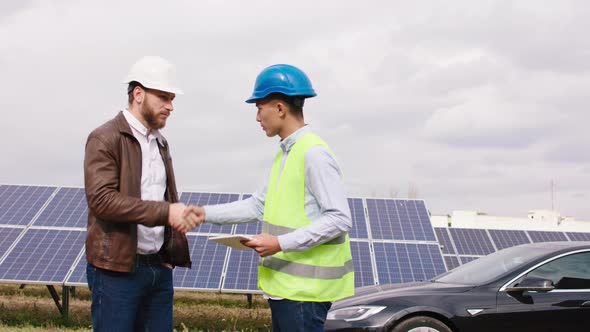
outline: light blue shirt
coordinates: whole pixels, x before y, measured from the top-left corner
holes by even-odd
[[[349,231],[352,227],[352,223],[350,210],[341,179],[341,173],[337,162],[325,147],[316,146],[309,149],[305,155],[305,171],[304,210],[311,224],[287,234],[278,236],[279,243],[283,252],[296,251],[304,251],[333,239]],[[248,199],[225,204],[204,206],[206,213],[206,222],[217,224],[226,224],[256,222],[263,219],[265,199],[270,171],[263,185]],[[304,135],[313,132],[309,126],[304,126],[280,142],[280,147],[283,153],[279,175],[283,170],[284,164],[291,149],[297,140]]]

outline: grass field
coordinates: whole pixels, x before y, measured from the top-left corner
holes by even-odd
[[[91,331],[90,300],[90,294],[87,288],[82,287],[76,288],[76,297],[70,299],[69,314],[69,320],[63,319],[45,286],[27,286],[20,290],[20,285],[12,284],[2,284],[0,288],[0,331],[22,332],[27,331]],[[260,295],[254,295],[252,307],[248,309],[248,303],[246,295],[233,295],[214,293],[202,293],[183,291],[176,291],[174,306],[174,331],[270,331],[271,322],[270,311],[266,302]],[[56,287],[57,292],[61,295],[61,287]]]

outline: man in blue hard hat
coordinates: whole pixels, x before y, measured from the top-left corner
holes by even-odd
[[[340,169],[332,151],[304,122],[303,109],[305,99],[317,96],[307,75],[300,69],[291,65],[279,64],[264,69],[257,77],[253,94],[246,102],[256,104],[257,111],[256,119],[268,137],[280,136],[280,148],[274,159],[271,171],[262,188],[249,199],[221,205],[210,205],[199,208],[200,220],[216,224],[239,223],[263,221],[263,232],[244,244],[254,249],[261,257],[258,270],[258,287],[263,290],[271,308],[273,331],[324,331],[324,321],[333,301],[353,295],[354,289],[354,274],[348,233],[352,225],[350,210],[343,187]]]

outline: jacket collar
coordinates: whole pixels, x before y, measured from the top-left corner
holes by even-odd
[[[120,133],[129,135],[134,136],[128,123],[125,117],[124,116],[122,111],[120,111],[114,119],[114,121]]]
[[[128,135],[135,138],[130,126],[125,117],[123,113],[123,111],[120,111],[114,119],[115,124],[120,133],[127,135]],[[158,144],[163,148],[167,148],[167,140],[159,133],[157,140]]]

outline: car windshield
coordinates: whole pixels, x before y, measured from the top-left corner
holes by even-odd
[[[495,279],[500,276],[524,263],[528,262],[547,253],[545,250],[533,249],[529,247],[516,246],[499,251],[472,261],[466,264],[460,266],[434,279],[438,282],[456,284],[477,285],[484,284]]]

